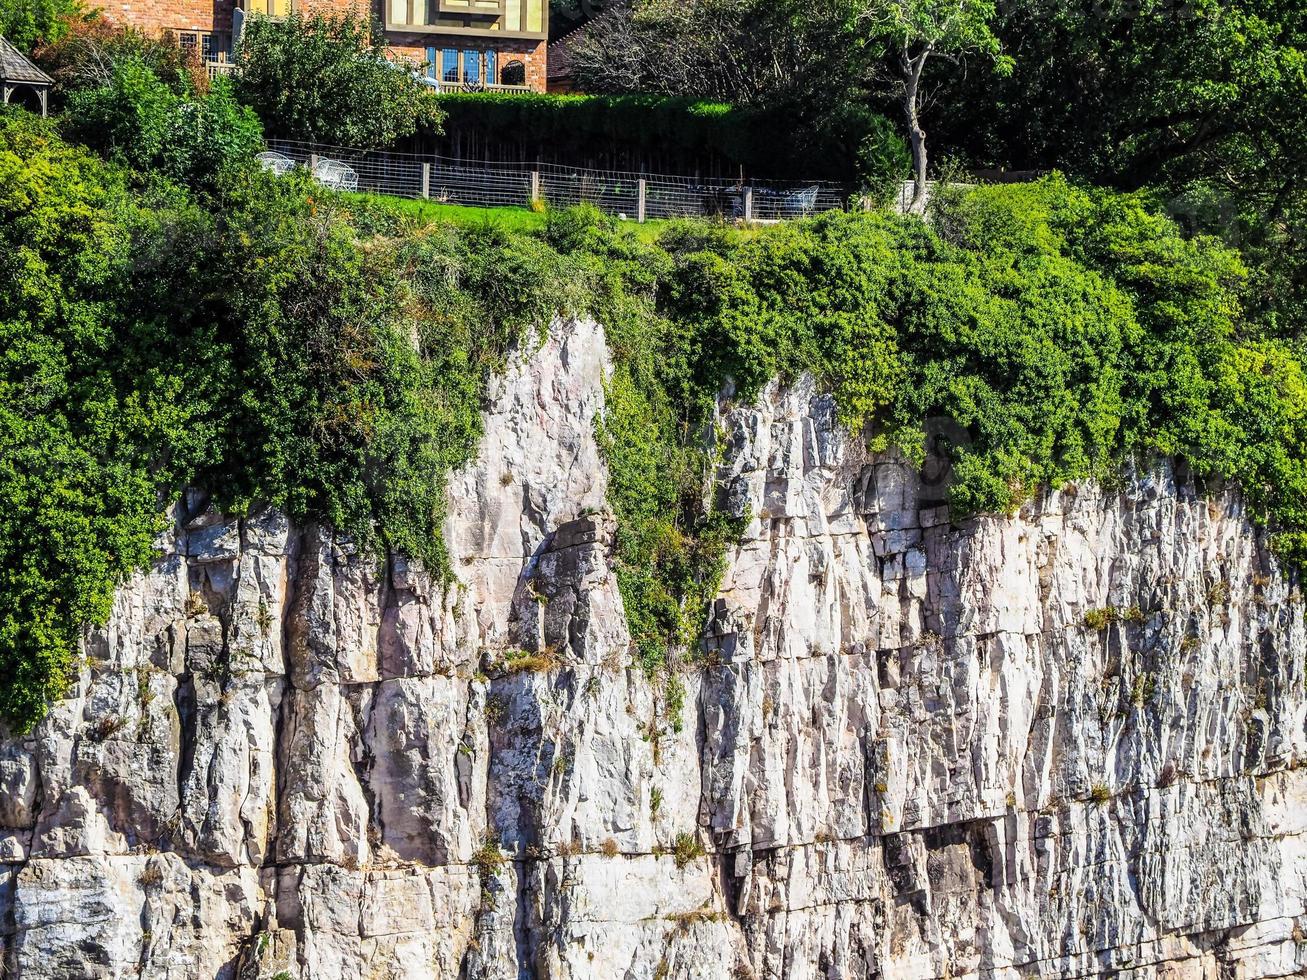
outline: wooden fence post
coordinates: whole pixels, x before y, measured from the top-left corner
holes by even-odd
[[[638,184],[637,219],[639,223],[644,223],[646,219],[647,183],[645,178],[639,178]]]
[[[745,221],[751,221],[753,217],[753,186],[748,186],[744,188],[743,197],[743,217]]]
[[[539,171],[532,171],[530,185],[530,200],[533,205],[540,200],[540,175]]]
[[[425,201],[430,199],[430,176],[431,168],[430,163],[423,162],[422,167],[422,181],[421,185],[422,197]]]
[[[309,157],[309,168],[311,173],[315,172],[317,168],[319,160],[319,156],[315,153],[311,153]]]

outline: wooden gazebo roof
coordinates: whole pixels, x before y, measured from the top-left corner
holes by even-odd
[[[38,94],[43,116],[46,112],[48,94],[54,80],[35,65],[5,38],[0,34],[0,100],[7,104],[15,91],[20,85],[32,88]]]

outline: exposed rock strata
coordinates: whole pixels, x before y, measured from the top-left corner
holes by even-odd
[[[1051,494],[1011,518],[950,523],[939,490],[891,459],[871,458],[835,424],[830,400],[802,385],[729,412],[721,499],[752,520],[712,613],[707,668],[688,674],[682,724],[669,721],[664,693],[629,665],[626,628],[612,571],[604,470],[592,435],[607,361],[597,326],[570,323],[496,386],[480,461],[452,481],[448,539],[459,583],[449,589],[398,556],[379,564],[321,529],[292,527],[276,513],[232,522],[193,495],[179,506],[155,567],[120,590],[109,625],[88,638],[81,680],[30,738],[0,745],[0,913],[7,966],[17,978],[150,977],[849,977],[1080,976],[1113,970],[1135,977],[1293,976],[1307,967],[1307,714],[1303,604],[1231,493],[1198,494],[1191,481],[1162,469],[1108,493],[1090,486]],[[503,668],[517,650],[535,652],[538,671]]]

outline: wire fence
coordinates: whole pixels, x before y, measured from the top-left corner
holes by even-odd
[[[323,144],[274,140],[260,158],[267,168],[282,171],[297,165],[308,167],[320,182],[337,190],[358,191],[476,207],[528,206],[539,200],[558,207],[590,202],[604,212],[636,220],[700,216],[762,221],[785,220],[848,207],[852,189],[827,181],[743,181],[570,168],[552,164],[490,163],[471,164],[442,157],[379,151],[368,152]]]

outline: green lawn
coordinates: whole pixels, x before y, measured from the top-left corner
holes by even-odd
[[[343,198],[365,202],[372,208],[379,208],[424,222],[443,222],[467,227],[496,226],[512,232],[527,233],[542,231],[546,225],[547,217],[544,211],[534,211],[527,207],[475,207],[404,198],[368,192],[339,194]],[[706,218],[651,219],[642,224],[633,220],[619,221],[618,225],[641,241],[653,243],[669,226],[690,221],[709,223],[721,226],[722,221]],[[757,224],[742,225],[731,222],[724,225],[734,235],[750,237],[766,230],[770,226]]]
[[[358,193],[342,195],[346,197],[365,200],[374,205],[379,204],[394,211],[423,221],[442,222],[475,227],[489,224],[515,232],[532,232],[544,230],[546,223],[546,214],[526,207],[474,207],[395,197],[387,195]],[[643,224],[633,221],[620,222],[621,227],[628,228],[639,239],[652,242],[672,223],[666,220],[649,220]]]

